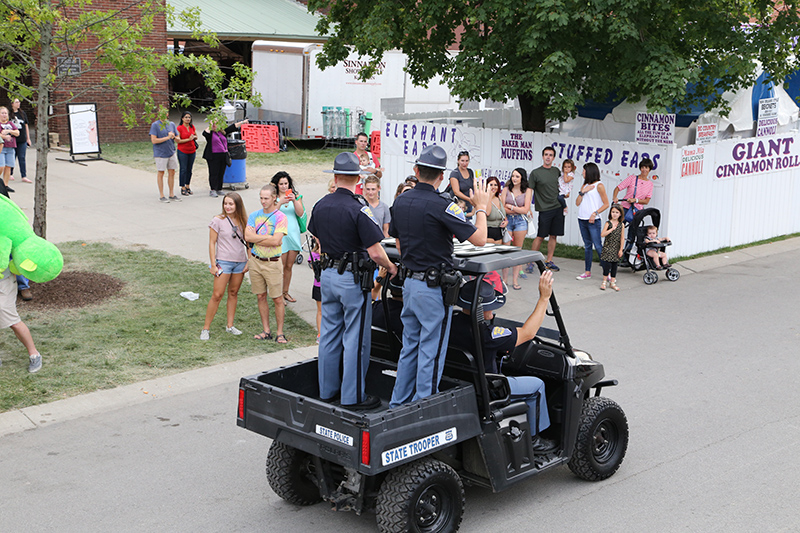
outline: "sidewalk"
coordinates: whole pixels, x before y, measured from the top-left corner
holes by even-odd
[[[150,247],[204,263],[197,268],[204,268],[208,258],[208,221],[221,210],[221,199],[208,197],[206,167],[201,163],[196,165],[192,188],[197,192],[179,203],[162,204],[158,201],[155,174],[141,171],[103,161],[91,162],[84,166],[55,160],[65,155],[61,152],[52,152],[49,159],[47,239],[56,243],[68,241],[103,241],[126,247]],[[151,399],[172,396],[232,381],[266,369],[316,356],[316,346],[295,350],[286,350],[116,388],[0,414],[0,436],[120,408]],[[800,249],[800,237],[783,241],[684,262],[676,266],[684,276],[787,251]],[[555,290],[560,304],[608,296],[598,289],[602,274],[596,264],[592,280],[579,281],[574,278],[583,271],[583,261],[555,259],[561,270],[555,276]],[[315,324],[316,306],[310,296],[313,274],[305,264],[294,267],[291,292],[298,301],[289,308],[311,324]],[[537,300],[537,276],[533,275],[521,280],[522,290],[510,292],[502,316],[516,320],[525,320]],[[20,183],[18,179],[12,183],[17,192],[11,196],[29,217],[33,217],[33,185]],[[641,273],[632,274],[627,268],[617,276],[622,291],[640,290],[644,299],[648,289],[642,281]],[[303,185],[299,179],[309,209],[325,192],[325,184]],[[259,207],[258,187],[240,191],[249,212]],[[35,167],[35,152],[31,151],[28,156],[30,175]],[[201,293],[200,302],[209,296]]]

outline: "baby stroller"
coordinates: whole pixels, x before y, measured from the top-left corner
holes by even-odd
[[[635,240],[635,251],[631,250],[629,260],[633,272],[647,270],[643,276],[644,283],[648,285],[655,284],[659,278],[652,259],[646,253],[648,249],[662,250],[672,243],[668,241],[660,243],[646,243],[647,227],[652,225],[658,228],[660,224],[660,211],[655,208],[644,208],[636,213],[628,227],[628,232],[634,232]],[[668,267],[665,272],[666,278],[671,281],[678,281],[681,272],[672,267]]]

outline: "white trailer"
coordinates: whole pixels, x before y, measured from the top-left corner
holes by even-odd
[[[353,54],[338,64],[321,71],[315,62],[323,47],[319,44],[255,41],[252,47],[252,64],[255,74],[254,89],[262,95],[263,103],[256,116],[249,114],[250,118],[284,122],[290,137],[301,138],[351,138],[360,131],[379,129],[382,114],[390,112],[419,112],[458,109],[458,104],[440,78],[432,80],[428,87],[415,87],[406,72],[406,55],[398,51],[387,52],[382,59],[379,71],[367,81],[361,81],[356,74],[366,59]]]

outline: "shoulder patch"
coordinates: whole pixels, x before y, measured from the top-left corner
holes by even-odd
[[[509,329],[498,326],[495,326],[492,330],[491,335],[492,339],[496,339],[509,336],[512,334],[511,330]]]
[[[380,227],[380,223],[378,221],[375,217],[370,207],[368,206],[363,206],[360,211],[369,217],[371,221],[375,223],[376,225]]]
[[[463,221],[466,221],[466,218],[462,209],[455,203],[451,202],[447,207],[445,211],[448,214]]]

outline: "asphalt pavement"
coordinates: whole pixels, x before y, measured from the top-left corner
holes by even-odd
[[[628,454],[618,473],[607,481],[592,484],[575,478],[565,466],[499,494],[470,487],[462,531],[513,531],[534,526],[548,532],[603,528],[619,531],[796,531],[796,513],[791,496],[800,472],[798,434],[796,377],[800,287],[794,273],[800,258],[800,238],[682,263],[680,280],[645,287],[640,274],[619,273],[620,293],[598,290],[599,280],[577,281],[583,262],[561,260],[555,288],[573,344],[604,363],[607,375],[620,381],[619,387],[603,390],[626,411],[632,432]],[[315,347],[273,353],[16,411],[0,414],[0,530],[5,531],[315,531],[375,531],[374,517],[331,512],[325,504],[299,509],[280,500],[268,487],[263,472],[269,440],[236,427],[235,416],[238,377],[316,355]],[[207,261],[207,223],[219,211],[220,201],[210,199],[198,178],[197,194],[181,203],[159,204],[153,174],[97,161],[83,167],[50,157],[48,235],[50,241],[108,241],[121,246],[148,246],[199,261]],[[523,290],[512,292],[501,316],[523,319],[535,303],[536,280],[522,280]],[[303,289],[312,285],[310,269],[298,265],[293,282],[298,303],[291,307],[312,323],[315,306]],[[15,200],[31,216],[32,186],[15,181]],[[257,190],[242,191],[249,210],[258,206]],[[302,189],[310,200],[324,193],[324,184]]]

